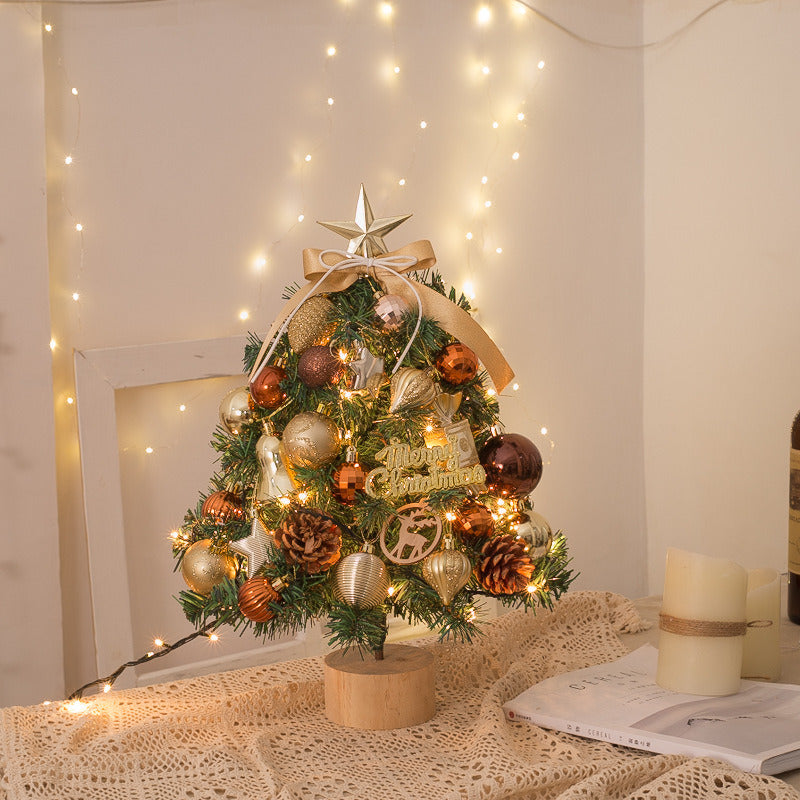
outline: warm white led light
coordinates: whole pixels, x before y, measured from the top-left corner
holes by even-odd
[[[485,185],[488,183],[488,176],[482,176],[481,181],[482,184]]]
[[[524,16],[527,10],[526,7],[519,2],[515,2],[512,7],[514,13],[519,16]]]
[[[400,67],[399,65],[395,65],[393,69],[393,71],[395,74],[399,74],[400,72]]]
[[[493,129],[497,129],[499,128],[499,124],[497,121],[493,121],[492,126]]]
[[[502,247],[497,247],[495,251],[498,254],[502,254],[503,250]]]
[[[484,65],[481,67],[481,71],[483,75],[489,75],[491,71],[490,67],[488,65]]]
[[[151,446],[147,446],[145,449],[145,453],[150,454],[152,454],[154,451],[152,447]]]
[[[66,399],[67,404],[69,405],[73,405],[74,403],[75,402],[73,397],[72,396],[68,396]]]
[[[48,23],[47,22],[44,26],[45,31],[50,32],[52,32],[53,28],[52,24]]]
[[[335,55],[337,51],[335,46],[332,45],[327,48],[327,55],[329,56],[333,56]]]
[[[111,691],[112,687],[111,683],[105,683],[103,686],[103,693],[107,693]]]
[[[182,412],[186,411],[187,406],[184,404],[180,404],[178,408],[179,411]]]
[[[72,297],[72,298],[74,301],[78,301],[80,297],[79,293],[77,292],[73,292]]]
[[[78,89],[75,87],[74,86],[71,90],[71,92],[73,96],[77,96],[78,94]]]
[[[482,6],[478,9],[477,16],[477,20],[479,24],[483,25],[488,24],[491,20],[491,9],[487,6]]]
[[[487,393],[487,396],[492,397],[496,396],[496,390],[493,388],[489,388],[486,393]]]
[[[543,435],[547,435],[548,431],[547,427],[542,427],[540,430],[541,434]]]
[[[243,321],[248,319],[249,317],[249,312],[246,310],[241,310],[239,314],[239,318]]]
[[[525,119],[525,115],[523,112],[519,112],[517,115],[517,119],[518,121],[522,121]]]
[[[515,391],[519,390],[520,385],[518,384],[520,383],[515,382],[512,387],[513,390]]]
[[[420,123],[420,128],[422,129],[426,129],[428,124],[425,120],[422,120]]]
[[[486,200],[488,201],[485,201],[484,205],[486,208],[490,208],[492,205],[492,201],[490,200]]]
[[[398,182],[398,185],[401,186],[405,186],[406,184],[406,180],[405,178],[401,178]]]
[[[471,281],[466,281],[463,286],[463,292],[466,297],[471,300],[475,300],[475,292],[474,287]]]
[[[304,159],[307,163],[311,161],[312,159],[312,158],[311,154],[306,154],[305,158]]]
[[[53,351],[54,351],[57,345],[56,339],[52,338],[50,339],[49,346],[52,352]]]
[[[537,65],[538,69],[540,70],[544,69],[545,65],[545,61],[544,60],[540,60]]]
[[[254,261],[254,266],[259,269],[263,269],[266,265],[267,261],[264,256],[258,256]]]
[[[71,155],[67,155],[64,160],[65,165],[71,165],[73,162],[73,158]]]
[[[164,641],[157,637],[154,641],[154,645],[159,648],[163,647],[164,645]]]
[[[520,156],[519,152],[517,152],[515,151],[512,155],[512,160],[518,160]]]
[[[298,215],[297,220],[298,222],[302,222],[304,219],[304,213],[303,215],[302,213]]]
[[[389,586],[387,593],[388,596],[391,597],[395,594],[396,590],[397,589],[393,586]]]
[[[214,642],[218,642],[219,638],[218,634],[214,633],[213,633],[208,636],[209,641]]]
[[[327,103],[330,107],[331,106],[334,104],[334,98],[332,97],[328,97],[327,99]]]
[[[472,232],[467,232],[466,235],[466,239],[471,241],[473,239],[473,235]]]
[[[75,226],[75,230],[78,232],[82,232],[83,228],[83,226],[81,223],[77,223]]]
[[[86,710],[89,706],[89,704],[77,699],[68,703],[64,706],[66,710],[70,713],[80,713]]]
[[[387,18],[391,17],[393,10],[391,3],[383,2],[380,6],[380,11],[381,15]]]

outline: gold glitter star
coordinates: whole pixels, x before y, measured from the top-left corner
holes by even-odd
[[[388,252],[384,242],[383,237],[409,218],[411,214],[387,218],[375,219],[363,185],[361,184],[354,220],[344,222],[322,222],[318,223],[349,240],[347,252],[368,257],[374,257]]]
[[[247,577],[252,578],[262,565],[269,561],[275,547],[273,537],[265,527],[259,518],[257,513],[253,514],[251,533],[250,536],[229,543],[229,549],[247,559]]]

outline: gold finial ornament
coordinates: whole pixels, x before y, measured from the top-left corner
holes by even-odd
[[[472,572],[472,568],[469,560],[462,552],[455,549],[452,535],[447,535],[444,539],[443,549],[425,558],[422,564],[422,575],[425,581],[435,589],[439,595],[445,608],[449,607],[454,597],[469,582]]]
[[[412,216],[408,214],[387,218],[375,219],[363,185],[361,183],[354,220],[337,222],[333,221],[329,222],[317,221],[323,226],[348,239],[347,253],[364,256],[368,258],[378,256],[388,251],[382,238]]]

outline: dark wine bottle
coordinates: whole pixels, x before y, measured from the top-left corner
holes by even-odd
[[[793,623],[800,624],[800,411],[793,420],[791,435],[789,510],[788,563],[789,576],[788,599],[788,616]]]

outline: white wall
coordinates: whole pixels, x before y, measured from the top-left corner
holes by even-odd
[[[388,239],[392,247],[420,238],[431,238],[447,282],[474,285],[481,319],[517,372],[520,388],[502,401],[507,429],[532,436],[549,461],[535,497],[537,508],[569,535],[580,586],[643,594],[645,553],[642,439],[643,179],[642,54],[586,46],[531,14],[516,18],[506,2],[496,2],[490,26],[475,24],[476,3],[414,0],[398,4],[393,24],[380,19],[374,2],[288,3],[259,0],[167,0],[146,5],[49,7],[53,30],[44,40],[52,320],[59,346],[54,362],[66,674],[69,689],[94,677],[90,595],[75,420],[71,351],[237,335],[250,328],[264,332],[280,307],[282,286],[300,278],[300,251],[307,246],[339,246],[340,241],[313,221],[351,217],[359,182],[364,180],[377,215],[415,214]],[[119,398],[126,519],[138,528],[144,506],[165,532],[197,498],[183,491],[163,429],[175,398],[156,389],[150,397]],[[586,37],[638,42],[642,17],[635,0],[573,1],[540,5]],[[176,610],[171,596],[182,587],[177,575],[130,591],[162,596],[163,603],[135,607],[136,640],[148,630],[173,639],[187,631],[155,627]],[[215,423],[214,414],[182,416],[180,436],[206,443]],[[126,531],[128,575],[141,585],[151,553],[140,552],[134,530]],[[156,449],[148,459],[129,450],[147,441]],[[263,252],[269,263],[260,273],[252,263]],[[147,529],[143,542],[163,535]],[[160,557],[171,567],[167,545]]]
[[[0,5],[0,97],[0,130],[2,134],[2,188],[0,192],[0,263],[4,282],[0,307],[0,413],[0,485],[2,489],[2,514],[0,551],[0,705],[33,703],[47,696],[61,696],[64,688],[54,450],[47,248],[43,77],[42,73],[40,25],[37,10]]]
[[[800,337],[800,227],[796,221],[800,198],[800,110],[796,101],[800,7],[791,3],[766,2],[758,4],[728,3],[707,16],[671,44],[650,50],[645,57],[645,200],[646,262],[644,414],[650,590],[661,591],[665,550],[670,545],[731,558],[749,566],[786,567],[789,425],[800,404],[800,373],[796,370]],[[707,3],[691,0],[645,3],[645,39],[657,39],[699,12]]]

